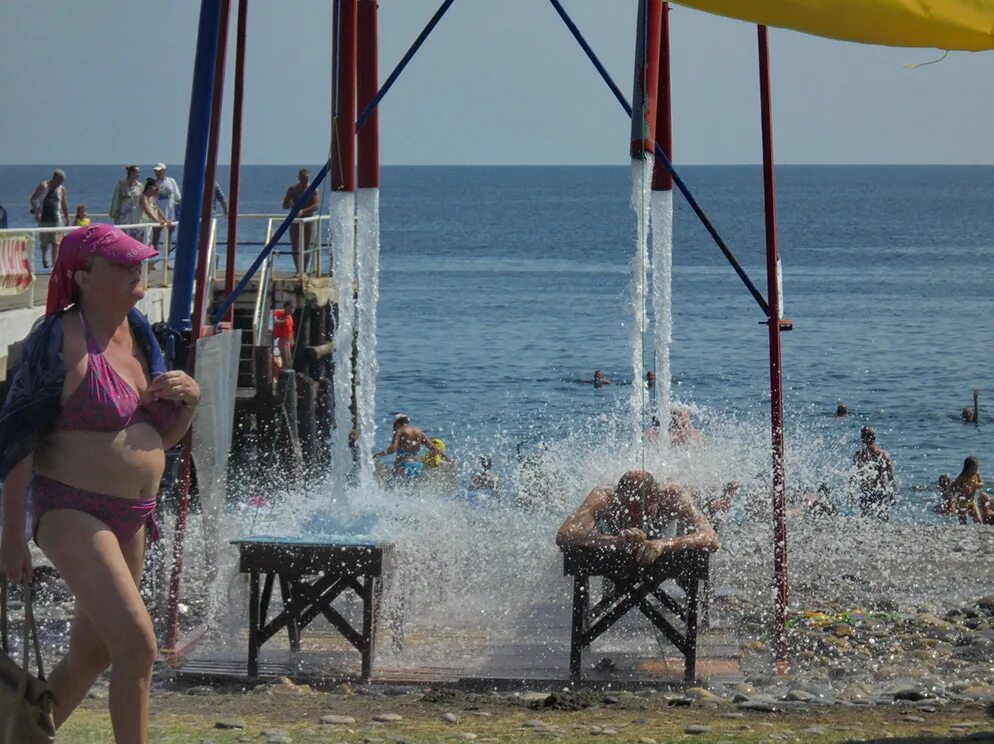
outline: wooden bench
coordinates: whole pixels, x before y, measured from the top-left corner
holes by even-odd
[[[685,659],[684,680],[689,683],[695,682],[698,633],[698,612],[701,595],[699,583],[708,581],[710,554],[707,550],[683,550],[663,555],[651,566],[638,566],[631,555],[622,551],[591,548],[564,548],[564,575],[574,577],[570,655],[570,682],[575,685],[581,681],[582,649],[588,646],[631,610],[638,608],[665,637],[678,649]],[[604,594],[596,604],[590,605],[589,579],[593,576],[601,576],[611,581]],[[683,598],[663,590],[662,583],[673,580],[683,591]],[[665,617],[664,610],[676,616],[683,628],[679,629]]]
[[[283,628],[287,629],[292,652],[300,649],[300,632],[319,615],[325,617],[332,626],[362,654],[362,680],[369,682],[384,563],[392,551],[391,544],[377,543],[368,538],[337,537],[327,538],[253,536],[232,541],[240,550],[240,572],[250,574],[248,676],[258,676],[260,647]],[[333,606],[335,599],[351,588],[362,601],[362,629],[357,631]],[[272,618],[267,619],[273,587],[278,580],[284,608]]]

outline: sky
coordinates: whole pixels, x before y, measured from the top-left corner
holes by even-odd
[[[621,164],[628,160],[629,125],[623,112],[546,0],[457,0],[381,106],[381,159],[384,164]],[[183,161],[199,6],[195,0],[160,2],[125,0],[3,0],[0,4],[0,164],[115,164]],[[937,50],[894,49],[837,42],[774,29],[771,40],[776,159],[780,163],[994,164],[994,53],[951,53],[943,62],[913,69],[907,66],[939,58]],[[243,158],[248,165],[323,162],[330,138],[331,0],[257,0],[250,2]],[[753,164],[761,161],[755,27],[676,6],[671,12],[675,162],[691,164]],[[562,0],[623,91],[631,95],[636,0]],[[386,77],[442,0],[380,0],[380,80]],[[231,36],[221,162],[227,162],[234,42]]]

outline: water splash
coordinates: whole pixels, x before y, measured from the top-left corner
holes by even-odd
[[[638,437],[644,431],[646,422],[644,415],[648,408],[647,391],[644,380],[645,374],[645,332],[648,326],[646,295],[647,291],[649,259],[648,250],[650,211],[650,191],[654,158],[649,154],[640,159],[633,159],[631,164],[632,186],[631,205],[635,212],[637,221],[636,240],[633,262],[633,279],[631,287],[632,325],[630,335],[633,375],[631,403],[631,423],[633,436]]]
[[[652,303],[654,322],[653,342],[654,352],[654,368],[656,376],[655,411],[664,427],[669,420],[671,400],[671,384],[670,347],[672,339],[672,260],[673,238],[673,196],[671,190],[652,191],[651,200],[652,249]]]
[[[380,239],[379,210],[379,189],[360,189],[357,193],[356,209],[357,221],[356,246],[356,258],[358,282],[357,323],[357,379],[359,486],[361,491],[372,487],[373,469],[372,455],[376,432],[375,411],[376,387],[378,371],[377,348],[377,309],[379,294],[379,261]]]
[[[355,316],[354,284],[355,280],[355,243],[354,192],[332,191],[331,196],[330,215],[334,281],[337,293],[338,315],[333,338],[333,351],[334,427],[331,438],[331,464],[332,492],[335,499],[344,496],[347,480],[353,466],[353,458],[350,446],[350,436],[353,426],[350,404],[352,399],[352,357]]]

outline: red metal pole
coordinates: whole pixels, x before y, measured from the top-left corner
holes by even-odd
[[[338,116],[334,124],[333,143],[331,157],[331,191],[355,191],[355,142],[357,47],[356,41],[357,29],[357,0],[342,0],[337,43],[339,57],[338,108]]]
[[[758,43],[763,151],[763,164],[767,265],[767,274],[769,315],[768,319],[771,399],[771,432],[773,467],[774,564],[777,591],[774,636],[777,669],[780,673],[787,670],[787,612],[789,596],[788,590],[783,417],[781,350],[780,287],[773,142],[769,52],[767,27],[761,24],[758,28]]]
[[[240,172],[245,55],[247,32],[248,0],[239,0],[236,34],[236,42],[230,169],[229,205],[226,260],[225,287],[224,293],[226,297],[232,294],[235,283],[235,267],[237,247],[240,182]],[[234,305],[232,304],[225,317],[225,322],[234,323]]]
[[[376,95],[378,88],[377,0],[358,0],[358,13],[357,90],[358,108],[363,111]],[[357,135],[358,188],[378,188],[380,184],[379,179],[379,150],[378,109],[374,109]]]
[[[660,12],[660,28],[658,50],[658,78],[656,92],[656,106],[657,110],[655,128],[655,140],[672,163],[673,156],[672,141],[671,79],[670,58],[669,2],[662,2]],[[672,176],[659,159],[654,163],[652,191],[671,191],[673,186]]]
[[[633,111],[642,115],[642,120],[638,122],[633,120],[630,153],[633,159],[643,157],[645,153],[653,153],[657,113],[657,92],[659,76],[659,55],[661,12],[661,0],[645,0],[645,27],[637,29],[639,34],[644,34],[637,45],[644,55],[637,61],[637,78],[635,95],[640,101],[633,100]]]
[[[202,334],[206,298],[208,266],[207,254],[210,238],[221,114],[228,26],[230,14],[230,0],[221,0],[221,11],[218,32],[218,46],[213,81],[212,108],[202,204],[192,330],[188,358],[188,372],[194,373],[196,343]],[[174,539],[173,564],[171,576],[167,614],[167,628],[166,649],[174,649],[179,631],[179,612],[180,584],[183,568],[183,554],[187,519],[189,508],[189,491],[191,467],[191,433],[187,432],[183,442],[182,479]]]

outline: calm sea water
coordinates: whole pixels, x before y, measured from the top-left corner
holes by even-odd
[[[628,382],[628,297],[635,222],[629,203],[630,181],[627,167],[395,167],[384,169],[381,202],[382,237],[378,414],[384,443],[391,413],[406,411],[431,434],[441,434],[459,459],[490,451],[500,469],[512,468],[517,443],[554,439],[575,428],[605,436],[629,393],[626,384],[596,389],[576,382],[601,367],[614,381]],[[957,472],[965,454],[978,454],[984,467],[994,456],[994,389],[991,368],[994,339],[994,213],[994,167],[801,167],[778,169],[779,217],[786,314],[796,326],[783,340],[788,438],[825,440],[828,460],[848,461],[860,426],[870,422],[895,459],[906,501],[925,500],[916,490],[944,471]],[[765,447],[762,427],[768,420],[767,336],[761,312],[679,196],[675,218],[673,367],[676,399],[700,408],[705,422],[722,418],[756,422],[758,435],[742,446]],[[684,167],[683,175],[765,295],[762,183],[759,167]],[[297,167],[246,167],[243,178],[242,212],[276,212]],[[67,167],[71,201],[105,213],[120,167]],[[8,208],[12,225],[29,224],[27,197],[49,167],[0,166],[0,202]],[[981,390],[982,424],[962,425],[958,417],[975,387]],[[851,419],[836,422],[830,416],[840,399],[850,405]],[[257,249],[246,245],[238,263],[247,264]],[[249,239],[261,239],[262,225],[242,232]]]

